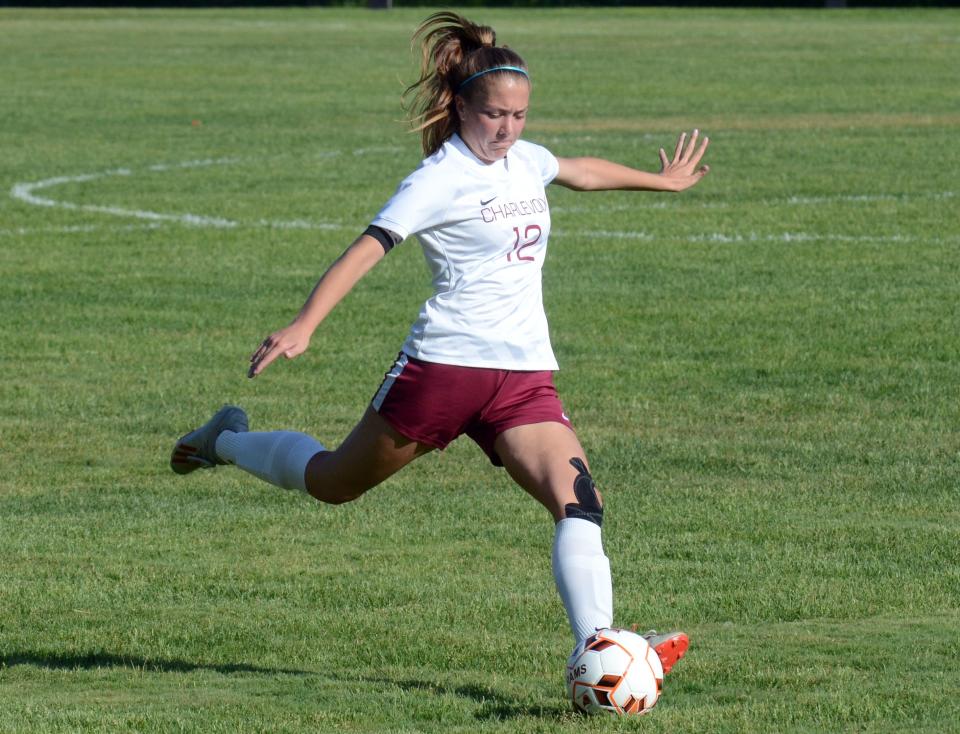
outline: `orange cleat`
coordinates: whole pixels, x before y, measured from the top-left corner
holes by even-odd
[[[689,638],[687,634],[677,631],[662,634],[658,634],[654,629],[642,635],[656,652],[660,660],[665,675],[669,673],[674,665],[685,655],[689,646]]]

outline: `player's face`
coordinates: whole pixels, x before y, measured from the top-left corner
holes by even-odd
[[[530,93],[530,86],[526,79],[514,74],[500,76],[490,84],[487,96],[470,103],[459,97],[455,98],[460,119],[460,136],[475,155],[486,163],[492,163],[505,157],[509,149],[520,136],[524,128]]]

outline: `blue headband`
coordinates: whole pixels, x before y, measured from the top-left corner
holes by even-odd
[[[499,71],[511,71],[519,73],[529,78],[529,74],[525,69],[515,66],[506,66],[499,66],[480,71],[470,76],[460,83],[456,91],[458,93],[463,90],[464,87],[477,78],[486,74]]]

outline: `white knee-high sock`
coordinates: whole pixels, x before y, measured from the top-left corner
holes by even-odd
[[[217,438],[215,448],[218,457],[264,480],[282,488],[306,491],[305,470],[310,459],[318,453],[326,450],[323,445],[310,436],[302,433],[285,431],[261,432],[241,432],[223,431]]]
[[[613,619],[613,604],[612,585],[609,561],[603,552],[600,527],[592,522],[578,518],[566,518],[557,523],[552,556],[553,570],[557,588],[565,607],[574,637],[577,642],[592,634],[598,628],[610,627]]]

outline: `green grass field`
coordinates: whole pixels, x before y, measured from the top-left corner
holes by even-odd
[[[291,319],[321,271],[362,229],[420,157],[417,138],[405,132],[397,99],[414,66],[408,37],[428,10],[0,11],[0,467],[0,732],[383,732],[960,732],[960,191],[956,140],[960,131],[960,12],[488,10],[474,14],[526,57],[536,83],[527,137],[562,155],[599,155],[655,170],[658,149],[696,125],[711,136],[710,177],[681,196],[551,191],[554,231],[544,282],[562,393],[607,500],[606,545],[614,570],[617,624],[688,630],[693,642],[654,713],[638,721],[576,717],[563,698],[563,666],[572,643],[548,564],[553,529],[547,515],[465,440],[424,459],[355,503],[334,509],[269,487],[230,469],[177,478],[166,466],[172,441],[227,401],[247,407],[254,429],[304,429],[335,445],[358,418],[396,353],[430,283],[415,241],[393,252],[320,328],[307,355],[246,380],[245,361],[262,337]]]

